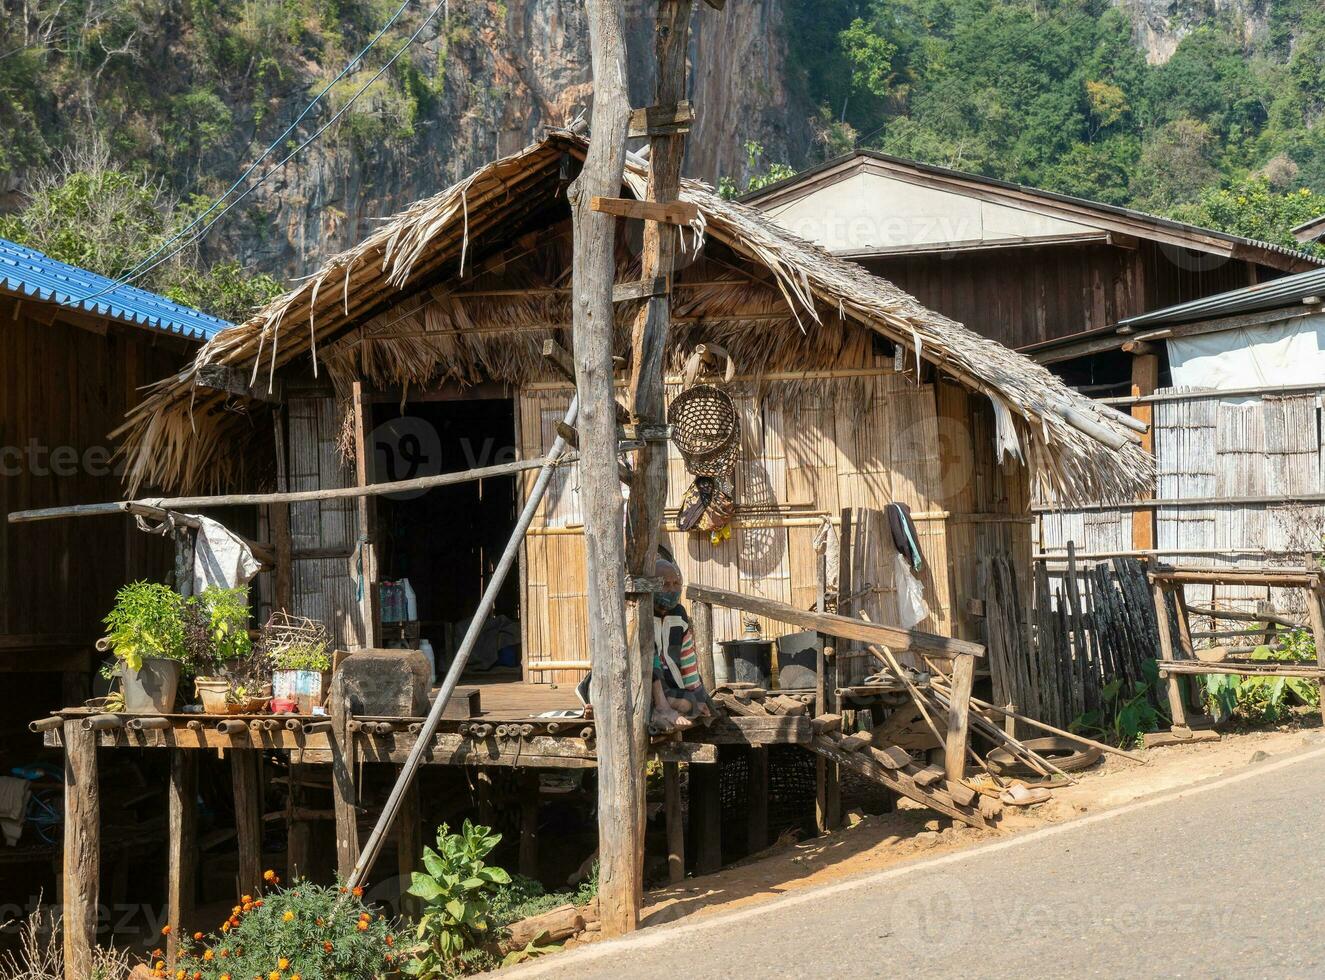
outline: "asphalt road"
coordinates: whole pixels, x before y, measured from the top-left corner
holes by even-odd
[[[501,975],[623,980],[759,977],[863,978],[876,976],[1011,977],[1325,977],[1325,942],[1322,932],[1325,869],[1320,840],[1325,810],[1325,748],[1299,755],[1256,763],[1249,770],[1121,809],[787,897],[723,915],[644,930],[634,938],[555,955]]]

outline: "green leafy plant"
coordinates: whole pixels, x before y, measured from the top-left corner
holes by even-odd
[[[1295,704],[1314,706],[1319,705],[1320,689],[1314,680],[1292,677],[1239,676],[1230,674],[1214,674],[1201,676],[1202,689],[1208,709],[1221,720],[1237,716],[1252,724],[1272,724],[1283,719]],[[1299,629],[1281,634],[1281,650],[1262,645],[1253,649],[1249,656],[1251,661],[1314,664],[1316,660],[1315,644],[1309,631]]]
[[[245,587],[228,588],[209,586],[201,594],[188,600],[188,604],[198,612],[206,628],[212,660],[220,664],[247,657],[252,653],[253,645],[248,631],[250,615],[249,604],[249,590]]]
[[[406,974],[431,979],[452,977],[469,971],[475,964],[476,953],[484,966],[492,956],[491,946],[494,936],[491,903],[501,887],[510,885],[512,879],[504,869],[486,864],[485,859],[500,841],[500,834],[466,820],[459,834],[452,834],[444,823],[437,832],[437,849],[424,847],[423,870],[414,872],[409,893],[424,902],[424,910],[417,927],[417,945],[411,950],[415,958],[405,965]]]
[[[111,648],[116,658],[131,670],[141,670],[143,658],[158,658],[187,662],[188,656],[184,641],[183,599],[165,585],[140,581],[124,586],[117,594],[114,606],[104,620]]]
[[[1090,734],[1118,746],[1132,746],[1138,742],[1143,733],[1156,731],[1163,718],[1155,706],[1152,694],[1158,687],[1158,668],[1154,661],[1145,661],[1142,665],[1144,677],[1132,683],[1130,691],[1122,679],[1116,678],[1105,685],[1101,690],[1102,707],[1082,714],[1069,726],[1075,733]]]
[[[397,949],[395,927],[377,908],[363,904],[361,888],[351,892],[339,887],[316,885],[300,879],[283,888],[272,870],[264,874],[269,887],[265,894],[246,895],[214,933],[181,937],[179,966],[187,977],[203,980],[233,980],[278,976],[283,980],[337,980],[350,977],[367,979],[395,976],[400,961],[406,957]],[[167,976],[163,961],[154,956],[153,963],[157,976]]]
[[[492,898],[490,909],[493,926],[502,927],[525,918],[537,915],[568,904],[581,906],[591,903],[598,895],[598,865],[595,861],[590,876],[573,891],[547,892],[541,883],[534,879],[518,874],[511,876],[510,883],[500,888]]]

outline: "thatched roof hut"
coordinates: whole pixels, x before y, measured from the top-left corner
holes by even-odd
[[[491,269],[490,240],[512,241],[511,228],[533,227],[568,213],[564,190],[583,157],[586,141],[559,131],[511,156],[493,162],[437,195],[414,204],[242,324],[211,339],[188,368],[161,383],[121,428],[131,490],[147,484],[187,491],[222,483],[237,466],[229,436],[248,424],[244,416],[229,410],[225,393],[205,393],[194,386],[201,368],[215,364],[243,368],[257,385],[304,357],[343,391],[355,376],[375,383],[425,385],[439,380],[524,382],[542,375],[537,343],[545,336],[569,339],[568,272],[557,284],[510,283],[508,295],[458,298],[459,289]],[[688,182],[682,198],[699,206],[702,224],[691,236],[692,250],[705,239],[720,242],[752,266],[681,291],[673,340],[677,357],[693,344],[693,324],[703,322],[705,337],[727,346],[747,373],[794,368],[805,351],[834,349],[845,323],[864,325],[1010,411],[1034,474],[1063,499],[1127,499],[1149,482],[1150,457],[1128,441],[1127,430],[1097,404],[1065,387],[1050,371],[922,305],[899,288],[787,232],[750,207],[724,200],[703,184]],[[724,329],[724,323],[748,323],[760,315],[781,323],[775,334]],[[633,160],[627,171],[627,190],[642,197],[646,172]],[[622,282],[639,273],[623,255]],[[1082,418],[1105,432],[1083,432]]]
[[[922,577],[929,613],[922,628],[963,636],[980,635],[965,600],[978,594],[980,559],[1003,554],[1029,578],[1032,486],[1067,500],[1125,499],[1146,488],[1151,460],[1118,415],[1069,390],[1046,369],[924,306],[895,286],[790,234],[756,211],[688,182],[682,196],[699,209],[674,280],[668,397],[680,390],[679,369],[697,343],[716,343],[731,353],[739,371],[731,390],[742,418],[742,458],[737,470],[737,513],[729,541],[665,528],[688,579],[809,607],[818,596],[815,534],[847,510],[875,513],[889,502],[907,503],[916,519],[927,561]],[[366,426],[410,413],[487,439],[503,427],[520,457],[537,457],[550,442],[571,390],[540,357],[545,338],[571,347],[569,187],[588,146],[582,138],[560,132],[480,169],[452,188],[410,207],[249,320],[209,341],[191,365],[158,385],[121,430],[129,484],[189,492],[280,476],[294,490],[342,485],[356,478],[343,462],[354,386],[377,400]],[[526,540],[518,592],[505,611],[520,623],[526,678],[571,682],[586,666],[582,531],[573,470],[560,476]],[[469,593],[458,578],[482,578],[481,558],[464,574],[436,559],[484,549],[465,538],[501,520],[490,493],[467,503],[378,504],[382,579],[406,573],[426,590],[446,578],[447,609],[419,594],[420,618],[455,626]],[[352,648],[364,634],[355,571],[358,514],[324,505],[293,505],[294,611],[332,623],[338,642]],[[891,622],[898,594],[890,548],[862,548],[853,580],[864,588],[855,610]],[[639,280],[638,224],[618,223],[618,283]],[[672,461],[668,515],[674,515],[688,478],[679,456]],[[624,193],[643,197],[646,168],[631,158]],[[626,353],[633,302],[618,303],[619,351]],[[740,632],[735,619],[714,625],[719,640]],[[217,386],[217,370],[243,382]],[[488,515],[455,522],[461,510]]]

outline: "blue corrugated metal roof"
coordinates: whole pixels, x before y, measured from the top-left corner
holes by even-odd
[[[27,296],[32,296],[77,310],[196,339],[208,339],[233,324],[153,293],[125,284],[116,285],[114,280],[53,259],[38,251],[0,237],[0,289]]]

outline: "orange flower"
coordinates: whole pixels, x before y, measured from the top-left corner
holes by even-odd
[[[288,922],[295,920],[295,913],[291,910],[287,910],[283,915],[283,921]]]
[[[200,941],[203,937],[203,933],[199,931],[195,932],[193,937],[195,941]]]
[[[242,905],[237,905],[232,907],[232,915],[239,915],[242,911]]]
[[[151,953],[151,957],[155,959],[159,959],[165,956],[165,952],[160,948],[155,948]]]
[[[155,965],[155,969],[162,970],[166,967],[164,961],[158,960]]]
[[[282,970],[288,969],[289,965],[289,959],[281,956],[278,961],[278,967]]]
[[[388,934],[385,938],[386,945],[390,946],[394,946],[394,935]]]
[[[161,930],[161,934],[167,936],[171,933],[171,928],[170,924],[165,924]]]
[[[182,968],[175,973],[176,980],[185,980],[186,973]]]
[[[324,952],[329,953],[333,951],[333,945],[328,941],[324,941],[323,946]]]
[[[251,895],[246,894],[241,896],[241,904],[248,904],[252,903],[253,899]]]
[[[229,921],[223,923],[220,928],[223,933],[228,933],[231,927]]]
[[[369,927],[369,923],[361,919],[357,924],[356,928],[360,931],[366,931]]]
[[[211,961],[214,957],[214,953],[212,949],[208,949],[204,951],[202,958],[206,961]]]
[[[268,980],[281,980],[281,975],[279,971],[273,969],[268,975]]]
[[[229,951],[225,949],[221,949],[220,954],[221,958],[227,958],[229,954]]]
[[[263,875],[264,881],[271,882],[277,880],[277,876],[273,869],[267,869]]]
[[[325,925],[324,919],[322,917],[318,917],[315,921],[315,924],[320,927]]]
[[[259,899],[252,903],[254,908],[259,908],[263,906],[263,900]]]
[[[232,975],[228,972],[220,975],[219,980],[233,980]]]

